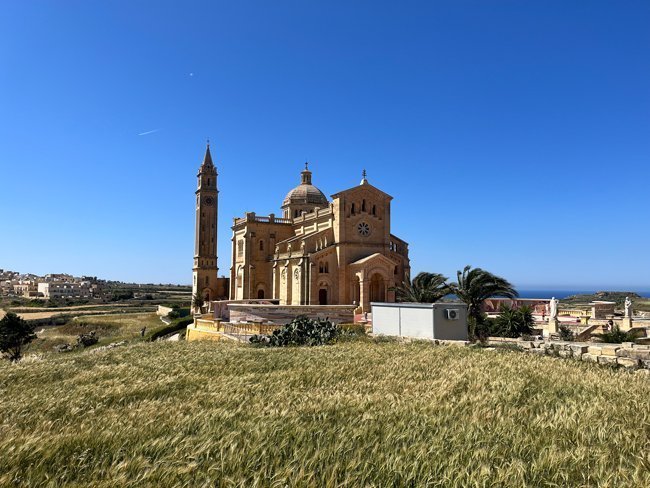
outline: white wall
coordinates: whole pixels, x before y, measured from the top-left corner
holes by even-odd
[[[380,335],[398,336],[425,339],[454,340],[467,340],[467,310],[465,304],[459,303],[414,304],[372,303],[372,313],[373,333]],[[451,320],[447,318],[446,309],[454,309],[459,311],[459,320]]]

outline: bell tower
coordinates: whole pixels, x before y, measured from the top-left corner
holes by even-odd
[[[218,207],[217,170],[213,163],[210,151],[210,145],[208,141],[204,158],[197,175],[198,185],[196,192],[195,250],[194,255],[192,294],[203,296],[205,301],[213,300],[217,298],[218,269],[217,264],[217,229]]]

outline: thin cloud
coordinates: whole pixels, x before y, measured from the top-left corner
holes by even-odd
[[[162,129],[155,129],[153,130],[152,130],[144,132],[138,134],[138,136],[142,136],[154,133],[159,131]]]

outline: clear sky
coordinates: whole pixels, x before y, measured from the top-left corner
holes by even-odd
[[[311,161],[314,183],[328,195],[357,184],[365,167],[370,183],[393,195],[392,232],[410,243],[412,270],[441,272],[451,276],[468,263],[504,276],[521,287],[650,288],[649,226],[650,121],[650,1],[638,1],[377,1],[69,1],[3,0],[0,17],[0,268],[36,273],[67,272],[137,282],[191,282],[196,174],[209,136],[220,177],[219,264],[222,274],[229,273],[231,219],[248,211],[277,214],[285,193],[298,183],[305,159]]]

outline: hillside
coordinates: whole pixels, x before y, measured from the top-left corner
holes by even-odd
[[[204,342],[140,343],[107,351],[52,355],[46,360],[16,364],[0,363],[0,486],[263,486],[391,486],[396,485],[493,486],[650,486],[650,382],[647,377],[576,362],[499,350],[367,341],[315,348],[255,349],[247,346]]]
[[[650,299],[645,298],[634,292],[599,291],[593,294],[586,294],[572,295],[561,300],[561,306],[564,308],[587,308],[591,302],[596,300],[617,302],[616,308],[622,310],[624,306],[625,298],[628,297],[632,300],[634,310],[639,311],[650,311]]]

